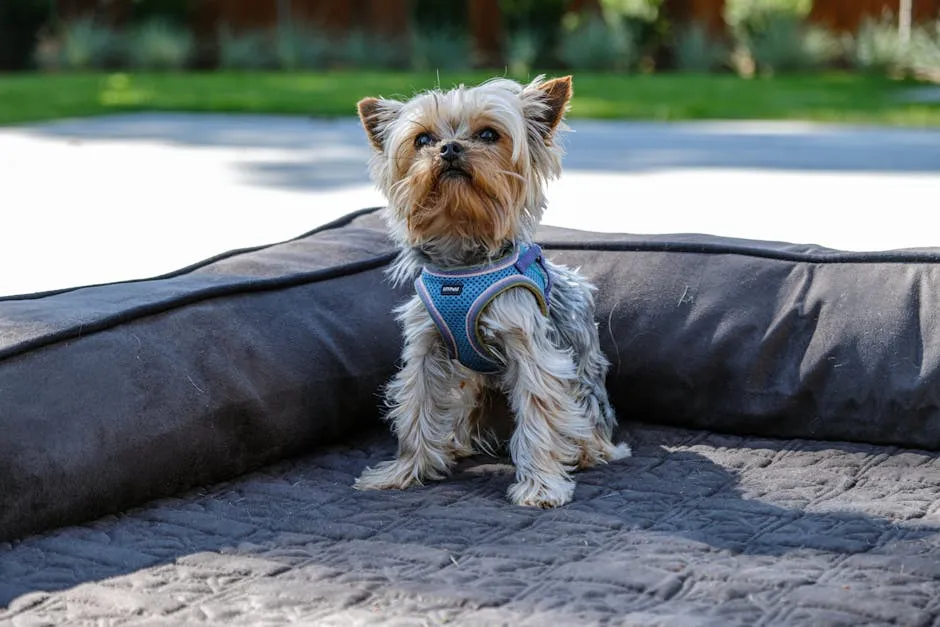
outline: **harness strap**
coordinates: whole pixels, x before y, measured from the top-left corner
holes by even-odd
[[[537,261],[546,279],[546,283],[544,289],[544,293],[546,304],[550,303],[553,281],[552,276],[545,263],[541,248],[538,244],[534,244],[522,253],[514,265],[520,274],[525,275],[528,269],[533,262]]]

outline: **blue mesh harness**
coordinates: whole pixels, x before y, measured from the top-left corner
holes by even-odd
[[[416,292],[430,314],[442,337],[451,357],[470,369],[482,373],[493,373],[502,369],[502,365],[484,343],[479,327],[481,314],[493,299],[507,290],[519,287],[527,289],[534,295],[543,314],[548,316],[552,280],[538,245],[517,245],[513,253],[490,264],[460,268],[456,270],[444,270],[426,266],[415,282]]]

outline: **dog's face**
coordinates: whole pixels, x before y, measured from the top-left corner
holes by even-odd
[[[544,82],[539,77],[526,87],[507,79],[495,79],[474,88],[459,87],[448,92],[434,91],[422,94],[406,102],[368,97],[358,103],[359,114],[374,150],[371,167],[374,180],[389,201],[388,215],[394,233],[403,245],[416,246],[437,242],[459,241],[465,246],[497,251],[508,241],[530,233],[539,222],[544,207],[543,184],[560,173],[561,148],[556,137],[571,95],[571,78],[566,77]]]

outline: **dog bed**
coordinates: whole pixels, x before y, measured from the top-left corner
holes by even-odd
[[[295,454],[310,454],[232,483],[6,546],[0,565],[0,585],[9,618],[45,620],[106,619],[109,612],[176,621],[334,620],[339,623],[431,615],[443,620],[536,621],[552,615],[591,620],[621,616],[646,624],[673,614],[726,624],[772,621],[928,623],[940,616],[935,510],[937,455],[913,449],[938,449],[937,250],[845,253],[818,247],[701,236],[624,236],[544,228],[540,238],[554,260],[580,267],[597,285],[601,339],[612,364],[608,387],[637,450],[636,457],[579,475],[575,503],[559,511],[537,512],[510,507],[503,497],[510,470],[504,462],[471,463],[449,481],[406,492],[354,493],[349,484],[362,467],[392,455],[394,444],[377,424],[379,385],[393,373],[401,339],[389,310],[405,296],[388,288],[381,273],[393,255],[376,211],[364,211],[283,244],[230,253],[157,279],[0,299],[0,535],[7,539],[86,520],[225,479]]]
[[[363,466],[393,456],[396,443],[386,434],[359,437],[225,484],[160,501],[114,517],[29,538],[0,552],[0,622],[13,624],[328,625],[723,625],[934,625],[940,616],[940,525],[936,506],[940,460],[935,453],[868,445],[756,438],[633,424],[633,458],[580,473],[573,503],[555,511],[510,507],[504,496],[513,471],[507,464],[484,459],[463,468],[450,480],[402,492],[358,492],[348,487]]]

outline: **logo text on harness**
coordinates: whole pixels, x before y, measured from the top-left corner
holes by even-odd
[[[446,283],[441,286],[441,295],[446,296],[459,296],[462,292],[463,285],[460,283]]]

